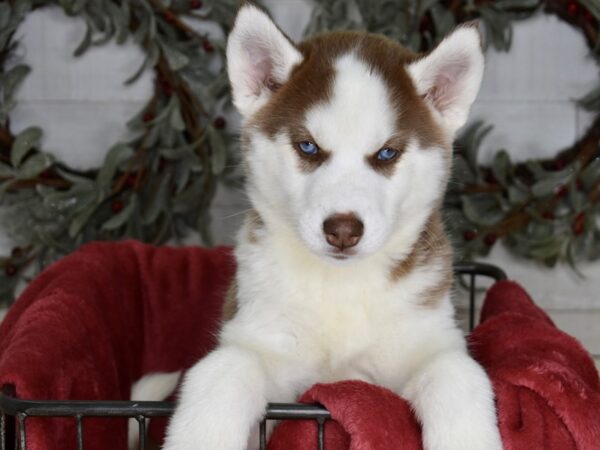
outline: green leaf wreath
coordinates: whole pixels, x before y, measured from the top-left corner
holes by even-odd
[[[5,227],[15,244],[11,254],[0,258],[0,303],[11,303],[17,282],[90,240],[134,238],[157,244],[180,238],[195,229],[209,245],[210,205],[218,183],[239,183],[239,175],[235,173],[237,142],[220,113],[231,104],[224,66],[224,42],[217,42],[193,30],[188,21],[197,19],[216,23],[226,36],[232,24],[240,0],[8,0],[0,3],[0,204],[4,210]],[[454,178],[445,203],[448,223],[461,259],[484,253],[500,238],[515,252],[550,265],[563,258],[570,262],[600,257],[600,233],[598,226],[600,187],[600,120],[596,120],[584,138],[572,148],[560,152],[554,160],[512,164],[506,152],[499,152],[490,168],[477,163],[477,148],[490,128],[480,123],[472,125],[457,142]],[[42,150],[43,132],[35,125],[15,135],[11,132],[9,114],[15,103],[15,93],[31,69],[15,60],[15,31],[30,11],[48,5],[60,6],[66,14],[86,21],[87,31],[73,51],[76,56],[113,39],[119,44],[131,39],[144,50],[146,57],[141,67],[124,83],[133,83],[147,68],[155,71],[153,94],[144,107],[128,124],[137,136],[126,142],[119,142],[107,151],[103,165],[94,171],[76,171]],[[598,33],[600,10],[595,0],[568,1],[514,0],[317,0],[306,33],[335,28],[363,29],[388,35],[417,51],[427,51],[458,23],[480,18],[484,24],[488,43],[501,50],[510,49],[513,21],[527,18],[542,7],[582,30],[597,62],[600,56]],[[583,98],[580,103],[589,110],[600,111],[600,87]]]

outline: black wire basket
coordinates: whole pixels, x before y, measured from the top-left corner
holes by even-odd
[[[3,386],[0,395],[0,450],[27,450],[27,435],[26,426],[28,417],[44,417],[49,418],[72,417],[76,425],[76,434],[73,438],[78,450],[85,450],[84,433],[84,418],[92,417],[132,418],[137,421],[139,436],[138,449],[147,450],[147,420],[156,417],[168,417],[173,413],[175,405],[171,402],[139,401],[76,401],[28,400],[16,398],[10,386]],[[280,420],[313,420],[317,422],[318,428],[316,449],[324,450],[324,423],[331,418],[328,410],[319,405],[270,403],[267,407],[259,432],[259,449],[266,450],[267,434],[267,421]],[[478,263],[457,263],[454,269],[460,285],[468,291],[469,299],[469,329],[472,330],[475,322],[477,282],[477,277],[486,277],[497,281],[507,279],[503,270],[493,265]]]

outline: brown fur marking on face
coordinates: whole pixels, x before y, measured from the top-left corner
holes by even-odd
[[[422,298],[421,305],[428,308],[434,308],[438,306],[445,293],[449,290],[453,283],[452,262],[452,250],[444,231],[439,212],[435,212],[429,219],[408,256],[394,265],[390,273],[392,282],[396,282],[411,273],[417,268],[430,265],[434,266],[441,265],[442,275],[441,279],[435,284],[426,289],[422,294]]]
[[[294,137],[302,133],[306,112],[315,105],[326,101],[330,98],[335,77],[335,61],[344,54],[353,52],[381,76],[388,88],[391,102],[397,113],[396,132],[391,137],[394,141],[392,148],[401,152],[409,140],[414,138],[425,148],[435,146],[450,149],[450,144],[447,140],[444,133],[434,120],[428,106],[417,92],[406,70],[406,65],[416,60],[419,56],[414,54],[396,42],[381,35],[344,31],[320,34],[308,39],[297,46],[303,56],[303,61],[293,69],[288,81],[275,92],[270,100],[253,118],[249,126],[260,130],[265,133],[272,139],[277,133],[286,133],[290,138],[291,144],[295,145]],[[374,165],[374,169],[386,176],[391,176],[398,157],[388,165]],[[307,169],[313,169],[319,166],[311,163]],[[373,149],[374,153],[380,149]]]
[[[221,318],[223,323],[230,321],[236,315],[238,311],[237,294],[238,288],[237,283],[234,279],[231,284],[225,296],[222,312]]]

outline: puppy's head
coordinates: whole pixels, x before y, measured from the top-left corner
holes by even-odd
[[[337,32],[319,35],[297,45],[284,35],[263,11],[249,4],[241,8],[228,41],[227,57],[234,102],[244,119],[243,136],[250,199],[266,222],[295,236],[313,252],[326,258],[345,259],[370,255],[409,236],[417,235],[434,208],[438,207],[450,171],[451,143],[456,131],[464,124],[482,79],[483,63],[479,32],[473,27],[459,27],[426,56],[414,55],[400,45],[381,36],[363,33]]]

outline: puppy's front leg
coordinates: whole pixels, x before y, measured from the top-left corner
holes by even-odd
[[[407,385],[403,393],[412,405],[423,427],[423,440],[425,450],[502,450],[502,445],[497,423],[493,392],[490,381],[482,368],[463,351],[455,350],[437,354],[414,375]]]
[[[263,365],[257,355],[245,349],[232,346],[219,348],[197,363],[187,374],[183,383],[179,403],[169,425],[163,450],[245,450],[252,427],[261,419],[267,403],[266,396],[267,377]]]

